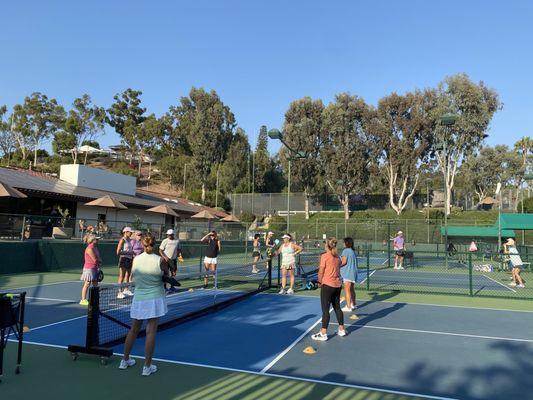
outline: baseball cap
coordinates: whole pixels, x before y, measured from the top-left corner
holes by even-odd
[[[130,227],[125,227],[122,232],[124,233],[127,232],[133,232],[132,228]]]
[[[174,235],[174,230],[172,229],[168,229],[166,233],[166,235]]]
[[[274,234],[271,230],[270,232],[269,230],[268,235],[273,235]]]
[[[400,234],[403,234],[403,232],[401,230],[396,233]]]
[[[289,234],[285,234],[281,237],[284,239],[286,238],[291,239],[291,236],[287,235]]]

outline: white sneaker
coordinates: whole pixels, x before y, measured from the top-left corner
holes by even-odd
[[[294,294],[294,290],[291,288],[290,287],[287,291],[287,294],[291,295],[289,294]]]
[[[341,309],[343,312],[351,312],[352,310],[352,308],[348,306],[346,306]]]
[[[311,337],[313,340],[320,341],[327,341],[328,339],[328,338],[327,334],[323,334],[320,332],[317,333],[312,335]]]
[[[123,291],[123,294],[129,296],[133,296],[133,293],[128,289],[127,289]]]
[[[509,282],[509,286],[514,287],[518,286],[517,285],[515,282],[511,282],[510,284]]]
[[[358,308],[357,307],[356,305],[352,305],[351,308],[352,311],[354,311]]]
[[[403,270],[406,269],[402,266],[399,266],[398,268],[399,270]]]
[[[119,292],[117,295],[117,299],[124,299],[126,297],[124,293],[123,292]]]
[[[122,359],[119,365],[119,369],[126,369],[135,365],[137,360],[130,358],[127,360]]]
[[[286,292],[285,288],[282,288],[279,292],[279,294],[283,295],[287,293]]]
[[[346,336],[346,330],[340,330],[340,328],[337,332],[337,335],[342,337]]]
[[[254,269],[253,268],[252,273],[255,274],[259,273],[259,270],[258,269]]]
[[[152,364],[153,365],[147,366],[149,367],[145,366],[143,367],[142,376],[148,376],[156,372],[157,372],[157,366]]]
[[[519,284],[515,286],[518,288],[525,288],[525,285],[523,284]]]

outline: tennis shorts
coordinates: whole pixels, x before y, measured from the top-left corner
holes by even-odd
[[[400,250],[396,250],[395,254],[400,257],[404,257],[405,255],[405,251],[402,249],[398,249]]]
[[[258,251],[253,251],[252,256],[252,257],[256,258],[254,257],[260,257],[261,255],[262,254]]]
[[[295,268],[295,264],[291,263],[293,264],[283,264],[281,265],[281,269],[291,270]]]
[[[217,263],[217,259],[215,256],[214,258],[208,257],[206,256],[204,259],[204,264],[212,264],[216,265]]]
[[[132,258],[122,257],[120,257],[119,260],[119,267],[122,268],[129,270],[131,270],[132,266]]]

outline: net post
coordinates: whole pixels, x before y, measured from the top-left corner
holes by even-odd
[[[473,273],[472,258],[472,254],[470,251],[468,254],[469,278],[469,295],[472,296],[473,296]]]
[[[368,292],[370,289],[370,251],[368,250],[366,250],[366,268],[367,272],[366,281],[366,288]]]
[[[93,347],[97,347],[99,344],[99,316],[100,312],[99,307],[100,299],[99,301],[100,293],[98,287],[94,286],[90,288],[89,295],[89,300],[87,320],[86,335],[86,348],[89,349]]]
[[[268,288],[272,288],[272,259],[270,256],[267,260],[268,276]]]
[[[22,361],[22,357],[23,337],[24,332],[25,310],[25,302],[26,292],[21,292],[20,296],[19,323],[20,330],[18,333],[18,337],[17,362],[16,373],[19,373]]]
[[[280,288],[281,286],[281,265],[281,254],[278,254],[277,259],[277,288]]]
[[[202,260],[204,247],[202,246],[200,246],[199,257],[199,278],[202,279],[204,278],[204,275],[202,269]]]

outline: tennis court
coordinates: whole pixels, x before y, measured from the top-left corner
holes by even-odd
[[[217,374],[220,384],[191,387],[176,398],[245,398],[238,393],[246,388],[247,398],[323,398],[335,392],[335,398],[355,398],[354,390],[371,390],[375,396],[400,396],[391,398],[412,398],[510,399],[533,390],[530,374],[533,369],[533,312],[441,306],[384,301],[360,301],[356,321],[345,313],[348,335],[342,338],[334,335],[335,325],[330,326],[330,339],[326,342],[313,342],[309,336],[319,327],[320,307],[316,291],[301,291],[312,296],[282,296],[267,292],[255,294],[213,313],[158,332],[155,358],[159,360],[161,372],[187,367],[191,382],[198,382],[199,376]],[[133,371],[117,371],[118,357],[112,358],[107,366],[101,366],[96,357],[80,355],[78,361],[72,361],[66,349],[69,344],[84,342],[87,324],[87,310],[78,305],[80,282],[68,281],[20,288],[28,293],[27,322],[32,329],[25,336],[25,341],[36,346],[26,346],[25,351],[59,352],[62,356],[57,362],[69,374],[89,369],[99,375],[101,369],[113,374],[115,382],[120,385],[121,374],[131,379]],[[210,298],[209,290],[183,290],[168,299],[183,304],[201,303]],[[21,376],[8,376],[10,388],[25,379],[26,368],[32,372],[32,365],[28,361]],[[142,358],[144,342],[140,337],[132,353]],[[309,355],[302,352],[307,345],[315,347],[318,353]],[[217,295],[232,297],[234,292],[223,288]],[[288,395],[297,388],[307,396]],[[122,345],[112,347],[116,355],[122,353]],[[66,385],[80,385],[73,380]]]

